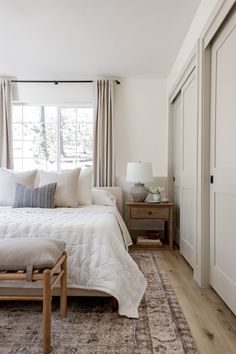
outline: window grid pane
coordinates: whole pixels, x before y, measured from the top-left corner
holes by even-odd
[[[93,108],[87,108],[66,107],[50,106],[28,105],[13,105],[12,111],[13,113],[13,153],[15,169],[21,171],[36,168],[50,171],[70,169],[80,166],[83,167],[92,165],[93,127]]]

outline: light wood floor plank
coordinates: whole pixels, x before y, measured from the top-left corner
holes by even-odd
[[[199,349],[202,354],[236,354],[236,318],[213,289],[201,289],[194,280],[192,274],[192,269],[183,258],[177,250],[172,254],[169,250],[159,251],[160,257],[172,284],[174,288],[180,304],[188,322],[195,340]]]

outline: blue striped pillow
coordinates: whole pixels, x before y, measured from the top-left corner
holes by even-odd
[[[27,207],[36,208],[53,208],[55,207],[54,200],[54,196],[56,189],[57,183],[51,183],[37,188],[33,188],[17,183],[16,182],[16,187],[15,200],[13,206],[13,208],[23,208]]]

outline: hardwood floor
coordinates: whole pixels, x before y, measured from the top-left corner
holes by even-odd
[[[197,345],[201,354],[236,354],[236,318],[212,288],[206,289],[201,289],[192,278],[192,269],[183,258],[178,251],[171,252],[166,250],[164,250],[159,252],[159,254],[167,273],[174,288],[180,304],[188,322]]]

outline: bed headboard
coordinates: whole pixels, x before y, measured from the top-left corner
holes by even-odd
[[[123,193],[121,187],[95,187],[98,189],[102,189],[107,191],[114,195],[116,198],[117,203],[117,207],[121,215],[123,216]]]

